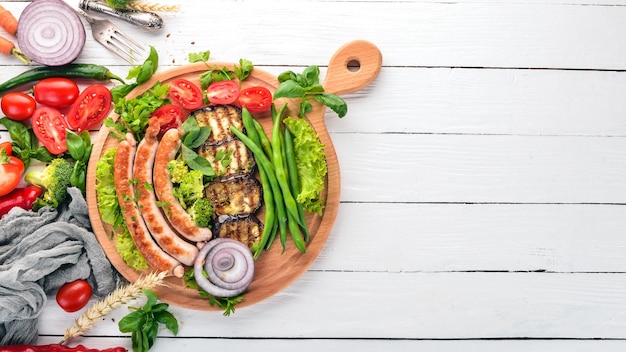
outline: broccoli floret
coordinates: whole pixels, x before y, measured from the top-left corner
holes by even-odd
[[[202,227],[209,227],[212,215],[213,210],[211,201],[206,198],[200,198],[193,203],[191,207],[187,210],[190,215],[197,226]]]
[[[25,176],[25,181],[31,184],[39,187],[45,190],[37,200],[33,203],[33,209],[37,210],[45,206],[49,206],[56,208],[64,201],[67,196],[67,189],[70,185],[70,176],[74,167],[72,162],[68,160],[60,158],[56,158],[47,166],[42,170],[30,171]]]
[[[179,200],[185,209],[192,205],[195,201],[204,197],[204,184],[203,180],[204,176],[202,172],[197,170],[191,170],[183,176],[181,181],[174,190],[174,194]]]
[[[169,161],[167,167],[172,183],[181,183],[184,176],[189,173],[189,168],[185,162],[182,158],[180,158],[173,160]]]

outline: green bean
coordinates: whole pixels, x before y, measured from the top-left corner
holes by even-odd
[[[298,224],[296,220],[292,217],[291,213],[288,213],[288,224],[292,239],[296,247],[302,253],[306,253],[306,245],[301,232]]]
[[[32,82],[52,77],[58,77],[82,79],[107,80],[116,80],[124,84],[124,80],[111,72],[108,68],[100,65],[90,64],[70,64],[61,66],[42,66],[24,72],[0,84],[0,93],[26,84]]]
[[[273,158],[272,160],[275,171],[276,178],[279,184],[285,199],[286,209],[297,222],[301,226],[307,226],[301,222],[298,216],[297,209],[297,203],[293,197],[288,183],[287,176],[282,155],[282,145],[281,141],[282,137],[282,133],[281,129],[282,123],[282,115],[288,103],[284,103],[278,112],[273,118],[272,143]]]
[[[278,179],[277,179],[273,165],[264,153],[261,147],[243,133],[235,128],[234,126],[230,126],[230,131],[234,134],[250,149],[257,159],[258,166],[264,169],[268,177],[268,180],[271,186],[275,200],[277,219],[279,225],[279,232],[286,238],[286,227],[287,218],[286,213],[290,206],[295,206],[295,200],[291,199],[290,201],[286,198],[287,196],[281,192],[281,188]],[[281,232],[280,231],[281,229],[285,229]]]
[[[279,216],[279,223],[286,222],[286,217],[284,213],[284,207],[281,211],[275,204],[275,199],[271,185],[268,179],[268,175],[263,165],[257,162],[265,203],[265,209],[264,228],[260,240],[259,247],[254,254],[254,258],[257,259],[263,249],[268,248],[271,243],[267,243],[272,236],[272,232],[275,228],[274,223],[276,220],[276,210],[278,210]],[[259,135],[253,124],[254,120],[245,106],[242,110],[242,120],[247,133],[251,140],[259,145]],[[286,224],[283,226],[283,231],[286,232]]]
[[[255,128],[259,137],[260,143],[268,158],[271,160],[272,156],[272,148],[271,143],[268,138],[262,126],[258,121],[253,119],[252,121]]]
[[[285,159],[287,167],[287,172],[291,191],[294,196],[298,194],[300,190],[297,167],[296,162],[292,135],[290,130],[286,127],[284,129],[284,142],[283,144],[285,152]],[[296,200],[297,209],[300,220],[306,224],[306,221],[302,204]],[[305,241],[309,242],[310,236],[308,226],[303,227]]]

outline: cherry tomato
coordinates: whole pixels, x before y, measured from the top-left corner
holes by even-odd
[[[25,166],[23,162],[19,158],[9,155],[5,152],[4,147],[0,151],[0,196],[6,195],[15,189],[19,183],[24,172]]]
[[[183,120],[184,114],[181,108],[175,105],[171,104],[167,104],[159,108],[152,113],[151,118],[155,118],[159,120],[160,130],[159,135],[161,136],[168,130],[173,128],[177,128],[181,126]]]
[[[3,96],[0,104],[2,112],[10,119],[18,121],[26,120],[31,117],[36,107],[36,102],[34,98],[27,94],[20,92],[9,92]]]
[[[40,81],[34,85],[33,92],[36,101],[42,104],[53,107],[60,108],[70,106],[77,98],[80,92],[76,83],[70,79],[58,77],[60,78],[53,77],[55,78],[47,78]]]
[[[66,140],[66,131],[68,128],[64,119],[59,110],[51,107],[41,106],[36,109],[32,118],[32,123],[33,131],[38,139],[46,148],[51,153],[57,155],[67,151]]]
[[[256,86],[245,89],[241,91],[238,98],[238,102],[242,107],[246,107],[250,112],[261,112],[269,110],[271,106],[272,102],[272,95],[270,91],[266,88],[261,86]]]
[[[207,89],[207,97],[210,103],[215,104],[231,104],[237,101],[237,97],[239,96],[239,85],[236,81],[230,80],[226,80],[212,83]]]
[[[112,107],[112,96],[110,90],[105,86],[98,84],[94,84],[85,88],[72,105],[67,115],[67,121],[69,126],[78,132],[88,130],[98,125],[109,113]]]
[[[61,308],[67,312],[74,312],[79,310],[87,304],[92,294],[92,289],[90,285],[86,280],[80,279],[64,284],[59,290],[56,295],[56,301]]]
[[[170,84],[169,91],[169,97],[171,101],[185,109],[194,110],[200,108],[203,102],[202,94],[200,88],[191,82],[185,79],[180,78],[175,80]]]
[[[10,156],[12,155],[12,143],[8,141],[6,142],[4,142],[0,143],[0,152],[1,154],[1,150],[4,149],[7,155]]]

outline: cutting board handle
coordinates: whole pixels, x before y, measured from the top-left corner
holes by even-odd
[[[362,40],[356,40],[348,43],[339,48],[331,58],[323,85],[326,92],[338,95],[353,93],[366,87],[378,76],[382,65],[382,55],[379,49],[375,45],[368,41]]]

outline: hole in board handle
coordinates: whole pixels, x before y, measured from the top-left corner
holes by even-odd
[[[349,60],[347,64],[347,69],[351,72],[357,72],[360,70],[361,66],[360,62],[358,60],[354,59],[350,60]]]

